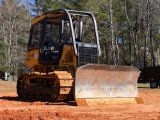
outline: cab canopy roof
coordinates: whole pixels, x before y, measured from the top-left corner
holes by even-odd
[[[54,17],[52,18],[56,17],[57,18],[58,17],[62,19],[61,17],[63,17],[63,19],[69,19],[73,16],[79,15],[84,16],[88,15],[86,16],[92,16],[93,18],[93,14],[91,12],[83,11],[70,10],[62,9],[57,9],[59,10],[55,10],[48,12],[45,13],[32,19],[31,24],[32,25],[44,19],[45,18],[50,18]]]

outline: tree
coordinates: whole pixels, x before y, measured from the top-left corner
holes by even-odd
[[[0,24],[1,36],[0,38],[1,42],[0,42],[3,46],[4,47],[3,51],[0,55],[2,57],[1,61],[5,68],[4,67],[3,71],[6,70],[10,72],[14,72],[15,74],[19,73],[17,71],[21,66],[24,59],[24,55],[26,48],[27,44],[28,32],[30,18],[30,16],[28,12],[24,6],[19,6],[19,1],[8,0],[4,0],[6,1],[3,1],[0,7],[0,20],[1,18]],[[26,31],[27,29],[28,31]]]
[[[149,66],[151,65],[154,66],[158,65],[159,56],[158,51],[159,47],[157,43],[160,36],[158,32],[159,20],[159,6],[158,8],[160,2],[157,0],[140,0],[142,1],[134,0],[136,1],[128,0],[100,0],[102,1],[96,0],[40,0],[35,0],[35,5],[37,6],[35,10],[37,13],[39,15],[45,12],[60,8],[65,9],[72,9],[86,11],[92,11],[96,18],[98,25],[98,30],[102,53],[102,57],[100,59],[100,63],[112,64],[135,65],[135,63],[146,61],[146,65]]]
[[[132,51],[131,55],[132,57],[132,61],[137,61],[138,63],[141,61],[143,61],[145,66],[156,66],[155,63],[156,59],[154,53],[156,49],[155,50],[154,43],[154,39],[152,38],[156,38],[153,36],[158,36],[155,34],[158,34],[157,30],[159,21],[157,20],[158,14],[158,1],[147,0],[143,0],[139,1],[138,0],[134,1],[124,0],[126,1],[121,1],[122,4],[121,4],[126,16],[127,24],[128,29],[130,38],[129,40],[131,41],[130,44],[130,48]],[[149,62],[149,59],[151,59],[151,62]]]

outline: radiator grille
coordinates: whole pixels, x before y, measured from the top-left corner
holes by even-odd
[[[79,67],[86,64],[90,63],[97,64],[98,63],[98,59],[97,48],[93,47],[87,47],[79,46],[78,53],[79,53],[78,60],[78,67]]]

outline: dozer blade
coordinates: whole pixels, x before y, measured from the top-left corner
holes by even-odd
[[[138,98],[137,82],[140,72],[136,67],[130,66],[116,66],[112,65],[96,64],[88,64],[78,68],[76,72],[75,85],[75,99],[78,106],[93,106],[111,104],[131,104],[135,103],[136,104],[140,104],[144,102],[142,100],[139,96]]]

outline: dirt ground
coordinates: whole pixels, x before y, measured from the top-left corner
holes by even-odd
[[[141,96],[144,102],[144,104],[131,105],[112,105],[92,107],[90,106],[77,107],[74,102],[54,102],[56,103],[50,102],[34,102],[22,101],[17,97],[16,90],[16,84],[15,82],[3,81],[0,80],[0,120],[160,120],[160,89],[151,89],[148,87],[141,87],[137,90],[139,90],[139,96]]]

